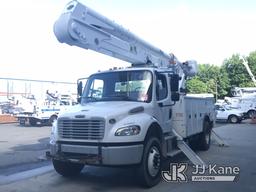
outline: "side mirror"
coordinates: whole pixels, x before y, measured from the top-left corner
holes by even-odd
[[[180,78],[178,74],[172,74],[170,79],[171,93],[171,100],[175,102],[178,101],[179,101],[180,96],[179,91],[179,82]]]
[[[80,81],[77,86],[77,92],[78,96],[82,96],[83,85],[82,81]]]
[[[179,82],[180,78],[178,74],[172,74],[170,79],[171,83],[170,81],[171,88],[171,92],[178,92],[179,90]]]
[[[85,78],[79,78],[77,81],[77,102],[80,103],[81,103],[81,98],[83,94],[84,85],[86,85],[88,78],[87,77]]]
[[[175,102],[178,101],[179,101],[180,97],[180,94],[177,92],[172,92],[171,95],[171,100]]]
[[[82,81],[80,81],[77,86],[77,102],[80,103],[81,101],[82,92],[83,88],[83,84]]]

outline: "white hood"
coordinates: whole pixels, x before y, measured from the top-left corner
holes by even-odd
[[[58,117],[68,117],[75,118],[76,115],[84,115],[87,117],[102,117],[106,119],[109,117],[115,117],[119,116],[126,115],[130,112],[129,111],[133,109],[141,106],[145,106],[145,103],[139,102],[133,102],[115,101],[111,101],[107,102],[91,102],[84,105],[78,105],[71,108],[67,111]]]

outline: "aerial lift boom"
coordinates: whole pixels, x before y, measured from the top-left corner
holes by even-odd
[[[184,88],[185,78],[187,76],[194,76],[197,71],[197,65],[195,61],[188,61],[183,63],[179,62],[173,54],[166,54],[166,53],[143,40],[121,26],[112,21],[80,3],[76,1],[73,1],[68,4],[60,17],[56,22],[54,26],[54,32],[57,38],[60,42],[69,44],[70,45],[74,45],[86,49],[90,49],[104,54],[113,57],[117,58],[130,63],[134,66],[149,65],[153,67],[162,68],[169,71],[174,74],[178,74],[181,78],[180,84],[180,88]]]
[[[252,80],[252,81],[256,87],[256,80],[248,64],[247,60],[242,57],[243,63],[243,64],[245,67],[248,73]]]

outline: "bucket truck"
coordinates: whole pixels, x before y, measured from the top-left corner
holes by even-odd
[[[80,47],[84,49],[89,49],[131,63],[131,67],[123,69],[114,69],[93,74],[88,79],[82,91],[83,84],[78,82],[79,105],[60,115],[52,128],[50,144],[50,150],[46,155],[52,158],[53,166],[58,173],[64,176],[78,175],[85,165],[108,166],[120,166],[135,165],[138,177],[144,186],[151,187],[157,184],[161,178],[161,168],[164,158],[171,157],[182,152],[196,165],[207,166],[191,149],[189,144],[194,143],[197,148],[203,150],[208,150],[211,142],[211,131],[215,120],[214,101],[212,96],[186,96],[185,91],[185,79],[196,74],[197,66],[195,61],[180,62],[173,54],[167,54],[100,14],[77,1],[72,1],[65,7],[64,11],[54,25],[54,32],[59,42]]]
[[[55,96],[47,91],[46,93],[47,97],[46,99],[42,101],[33,99],[23,99],[22,102],[22,111],[15,115],[15,116],[18,120],[18,121],[21,126],[25,126],[27,121],[28,121],[31,126],[36,126],[37,124],[44,125],[52,125],[52,124],[57,118],[59,114],[71,107],[75,103],[72,100],[71,96],[67,95],[63,95],[61,94],[57,96]]]
[[[225,104],[230,107],[232,108],[236,108],[242,111],[245,115],[245,117],[251,118],[256,115],[256,87],[235,87],[231,89],[231,95],[232,93],[233,97],[225,97]],[[256,86],[256,81],[254,76],[249,66],[247,61],[244,57],[240,57],[251,79],[255,86]]]

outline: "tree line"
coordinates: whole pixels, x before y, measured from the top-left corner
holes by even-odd
[[[210,64],[199,64],[199,69],[197,75],[187,80],[186,85],[188,93],[212,93],[219,98],[223,98],[226,96],[231,96],[230,92],[232,87],[253,87],[255,86],[246,69],[244,65],[243,66],[243,61],[240,54],[233,54],[231,57],[224,60],[221,66]],[[256,51],[252,51],[249,55],[244,57],[245,61],[246,59],[253,74],[256,76]]]

